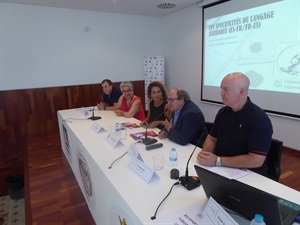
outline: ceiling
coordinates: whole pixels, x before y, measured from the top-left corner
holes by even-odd
[[[118,13],[136,15],[150,16],[155,17],[161,17],[166,15],[189,7],[203,1],[204,0],[0,0],[0,2],[26,4],[42,6],[54,7],[74,9],[84,10],[101,11],[101,12]],[[156,6],[162,3],[172,3],[176,5],[175,8],[161,9]]]

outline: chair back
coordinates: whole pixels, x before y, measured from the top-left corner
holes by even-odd
[[[209,132],[211,127],[212,127],[213,123],[207,122],[205,122],[206,131],[208,131],[204,134],[201,127],[200,128],[197,133],[197,135],[189,142],[192,144],[198,147],[202,148],[202,147],[207,136]]]
[[[213,125],[213,122],[205,122],[205,125],[208,133],[209,133]]]
[[[281,157],[283,145],[283,142],[279,140],[273,139],[272,139],[268,154],[266,159],[267,161],[267,166],[268,168],[267,173],[267,177],[276,181],[279,181],[279,179],[281,172]]]

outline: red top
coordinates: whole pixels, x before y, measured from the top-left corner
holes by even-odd
[[[134,96],[132,100],[128,106],[126,102],[127,99],[124,97],[123,96],[121,107],[120,109],[125,112],[128,112],[131,108],[134,101],[140,100],[141,103],[141,101],[140,97]],[[133,117],[141,121],[144,121],[145,119],[145,115],[144,110],[142,104],[142,102],[139,107],[138,111],[136,113]]]

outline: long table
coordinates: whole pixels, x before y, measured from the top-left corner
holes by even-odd
[[[143,127],[127,129],[127,135],[125,139],[121,140],[121,145],[114,148],[109,141],[108,136],[112,129],[115,123],[133,123],[138,124],[141,122],[133,118],[117,117],[112,111],[95,111],[95,116],[101,116],[102,119],[94,121],[88,119],[91,115],[90,110],[88,115],[84,115],[81,109],[71,109],[67,110],[62,110],[57,112],[62,149],[72,169],[87,202],[92,215],[96,223],[100,225],[127,224],[155,224],[156,221],[150,219],[153,215],[158,205],[167,194],[176,180],[170,179],[170,174],[171,166],[168,165],[168,157],[170,149],[174,147],[177,149],[179,161],[177,168],[180,172],[180,175],[184,175],[186,168],[188,159],[194,149],[193,145],[182,146],[168,140],[158,140],[164,147],[149,151],[145,151],[145,145],[141,143],[136,143],[135,146],[147,166],[152,166],[152,159],[153,155],[159,153],[164,155],[165,161],[164,169],[156,171],[160,179],[146,183],[135,173],[129,169],[130,159],[129,153],[125,155],[114,163],[111,169],[107,168],[112,164],[112,162],[127,152],[134,140],[130,136],[131,133],[146,131]],[[157,217],[167,216],[171,213],[192,205],[197,205],[200,211],[205,205],[207,199],[203,190],[202,186],[190,191],[186,190],[183,186],[177,185],[173,189],[170,195],[161,206],[157,214]],[[300,204],[300,193],[295,190],[262,176],[250,171],[248,175],[238,180],[247,184],[298,204]],[[196,175],[193,165],[197,163],[196,156],[201,149],[197,148],[189,163],[189,175]],[[100,132],[95,132],[95,124],[102,128]],[[148,129],[157,132],[158,134],[158,129]]]

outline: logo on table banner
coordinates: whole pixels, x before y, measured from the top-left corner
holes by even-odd
[[[117,224],[121,225],[136,224],[128,214],[126,209],[127,208],[118,204],[113,204],[110,206],[109,215],[109,224]]]
[[[121,225],[127,225],[125,218],[121,219],[122,218],[118,215],[119,220],[120,224]]]
[[[91,209],[95,209],[95,198],[96,200],[94,188],[93,181],[88,164],[86,159],[81,148],[79,146],[78,148],[78,154],[77,152],[79,170],[82,183],[83,187],[83,192],[85,197],[88,204]]]
[[[66,151],[64,151],[68,160],[70,161],[68,162],[72,162],[72,158],[71,153],[70,144],[68,136],[68,133],[66,128],[63,124],[62,127],[63,131],[64,145],[64,150]]]

